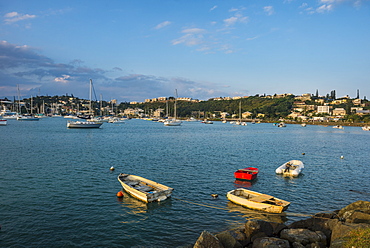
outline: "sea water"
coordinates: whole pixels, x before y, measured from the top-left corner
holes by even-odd
[[[44,118],[36,122],[24,122],[9,120],[8,125],[0,127],[0,153],[1,157],[0,176],[0,247],[176,247],[194,243],[203,230],[215,233],[242,225],[248,219],[259,219],[284,223],[290,223],[317,213],[337,210],[357,200],[370,200],[369,170],[370,134],[359,127],[346,127],[342,130],[324,126],[308,125],[304,127],[292,124],[282,129],[267,123],[238,126],[227,123],[216,122],[212,125],[206,125],[199,122],[184,122],[181,126],[169,127],[157,122],[133,119],[121,124],[104,123],[100,129],[66,129],[66,118]],[[131,197],[125,193],[121,200],[115,194],[122,189],[117,179],[119,173],[139,175],[174,188],[172,198],[162,202],[146,204]],[[225,193],[239,187],[243,187],[290,201],[291,205],[283,215],[273,215],[247,209],[229,202]],[[286,178],[275,174],[275,169],[290,159],[299,159],[305,164],[304,173],[297,178]],[[233,172],[238,169],[250,166],[257,167],[261,172],[253,183],[234,180]],[[218,198],[213,198],[210,194],[218,194]]]

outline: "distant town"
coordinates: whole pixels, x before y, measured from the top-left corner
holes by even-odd
[[[302,122],[329,122],[370,123],[370,103],[364,96],[361,100],[357,89],[357,98],[351,98],[347,96],[337,98],[334,90],[324,96],[320,96],[317,89],[315,94],[307,93],[302,95],[284,94],[231,97],[222,97],[212,98],[205,101],[189,98],[162,97],[146,99],[142,102],[123,102],[118,104],[116,100],[106,101],[91,101],[67,95],[61,96],[38,96],[20,100],[0,99],[2,108],[1,115],[3,116],[10,112],[23,114],[25,113],[48,116],[59,115],[63,116],[70,115],[92,114],[95,116],[123,116],[133,118],[139,118],[152,117],[157,118],[172,117],[176,111],[177,117],[183,119],[192,117],[202,119],[218,119],[223,120],[232,119],[276,121],[281,119]]]

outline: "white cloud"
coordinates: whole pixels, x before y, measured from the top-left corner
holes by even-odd
[[[53,80],[56,82],[58,82],[65,83],[69,81],[67,80],[71,77],[68,75],[62,75],[62,77],[57,77]]]
[[[316,7],[312,6],[310,6],[306,3],[304,3],[298,8],[303,8],[306,13],[310,14],[321,13],[319,14],[327,13],[333,11],[335,7],[341,4],[346,3],[352,3],[354,7],[360,7],[363,1],[364,0],[319,0]]]
[[[267,6],[263,7],[264,12],[268,13],[267,14],[267,15],[271,15],[275,13],[274,12],[273,6]]]
[[[233,16],[229,18],[225,19],[224,20],[224,24],[228,27],[236,24],[237,23],[247,23],[248,21],[248,17],[244,16],[240,13],[239,12],[237,13]]]
[[[171,24],[171,22],[169,21],[165,21],[155,26],[154,29],[160,29],[165,27]]]
[[[205,33],[205,30],[204,29],[196,28],[192,28],[188,29],[185,29],[181,32],[184,33],[197,34],[201,33]]]
[[[5,18],[4,21],[7,24],[11,24],[20,21],[30,19],[36,18],[36,15],[22,14],[15,12],[11,12],[4,15]]]
[[[214,6],[209,10],[212,11],[218,7],[216,4],[215,6]]]
[[[331,4],[326,4],[319,6],[316,10],[317,13],[323,13],[328,12],[332,10],[333,10],[333,5]]]

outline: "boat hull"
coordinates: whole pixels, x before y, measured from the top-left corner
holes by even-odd
[[[68,122],[67,123],[67,128],[101,128],[99,127],[103,124],[100,122],[95,122],[79,121],[70,121]]]
[[[290,204],[290,202],[279,199],[269,195],[263,194],[242,188],[238,188],[227,193],[227,199],[234,203],[251,209],[263,211],[271,213],[280,213],[286,210]]]
[[[253,180],[257,178],[258,173],[258,169],[253,167],[247,167],[247,168],[236,170],[238,171],[234,172],[234,177],[239,180]]]
[[[165,126],[180,126],[182,122],[183,121],[177,120],[166,120],[164,123]]]
[[[172,193],[173,189],[169,187],[139,176],[126,174],[121,173],[118,177],[118,180],[122,186],[124,190],[132,196],[146,203],[158,201],[163,201],[170,197]]]
[[[281,174],[285,176],[290,176],[295,177],[299,176],[304,168],[304,165],[302,161],[298,160],[291,160],[287,162],[286,162],[276,169],[276,174]],[[291,166],[289,167],[287,166],[288,164],[289,162]]]

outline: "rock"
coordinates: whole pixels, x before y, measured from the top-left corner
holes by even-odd
[[[266,236],[277,236],[280,232],[282,229],[287,228],[286,225],[280,223],[261,221],[263,220],[248,220],[245,225],[245,233],[247,237],[248,238],[253,239],[254,234],[255,236],[257,233],[259,237]]]
[[[293,242],[292,247],[295,248],[305,248],[307,247],[298,242]]]
[[[197,248],[211,248],[209,247],[216,248],[224,248],[224,247],[221,243],[218,238],[217,238],[213,235],[207,231],[203,231],[197,240],[194,246],[192,247]]]
[[[325,248],[326,242],[326,237],[324,233],[320,231],[311,231],[307,229],[285,229],[281,231],[280,237],[281,239],[285,239],[292,243],[296,242],[300,243],[305,246],[312,243],[322,243]]]
[[[259,238],[254,241],[252,247],[253,248],[290,248],[290,245],[288,241],[286,240],[273,237],[262,237],[264,238]]]
[[[314,217],[303,220],[297,221],[289,225],[288,228],[293,229],[300,229],[298,228],[308,229],[312,231],[320,231],[324,233],[327,239],[326,241],[329,245],[332,231],[332,227],[328,224],[333,222],[336,223],[338,222],[338,219],[332,219],[333,217],[337,215],[334,213],[333,214],[327,215],[323,215],[319,214],[314,216]],[[331,219],[326,219],[329,218]]]
[[[331,246],[335,244],[341,243],[341,240],[346,236],[353,230],[360,228],[370,228],[370,224],[360,223],[348,223],[338,222],[333,226],[331,240]]]
[[[361,210],[349,210],[344,213],[344,218],[347,223],[365,223],[370,224],[370,214],[362,212]]]
[[[229,231],[226,231],[219,233],[215,235],[224,247],[231,248],[241,248],[243,247],[241,243],[239,243]]]
[[[354,211],[358,211],[366,214],[370,214],[370,202],[368,201],[358,201],[351,204],[350,204],[339,211],[338,216],[341,218],[347,219],[353,212]]]

